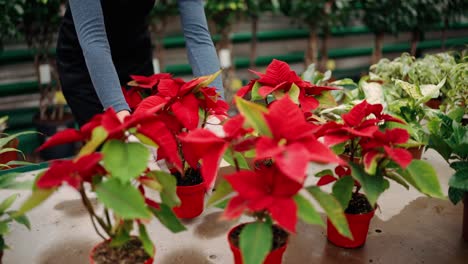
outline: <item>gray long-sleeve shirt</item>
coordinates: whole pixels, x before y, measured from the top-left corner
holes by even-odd
[[[78,37],[92,82],[101,103],[105,109],[112,107],[115,111],[130,110],[121,91],[121,87],[118,75],[111,56],[111,48],[106,33],[103,13],[100,0],[69,0],[70,7]],[[187,52],[189,61],[195,76],[201,76],[211,74],[219,70],[220,66],[211,37],[209,33],[202,0],[178,0],[181,20],[186,41]],[[219,76],[212,84],[222,96],[224,95],[221,78]]]

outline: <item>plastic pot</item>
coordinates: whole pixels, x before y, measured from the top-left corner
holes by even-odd
[[[172,208],[177,217],[183,219],[189,219],[194,218],[198,216],[203,212],[204,206],[204,200],[206,188],[204,182],[196,185],[190,186],[177,186],[176,192],[182,204],[178,207]]]
[[[330,221],[327,218],[327,237],[330,242],[337,246],[344,248],[355,248],[363,246],[365,244],[369,228],[370,222],[375,213],[375,210],[364,214],[347,214],[345,213],[353,239],[350,239],[341,235]]]
[[[263,263],[264,264],[281,264],[282,262],[283,255],[287,247],[288,243],[288,241],[286,244],[281,247],[280,247],[269,252],[269,253]],[[233,233],[236,228],[246,224],[241,224],[232,228],[229,232],[227,237],[228,239],[229,245],[234,257],[234,264],[243,264],[241,252],[239,248],[233,244],[229,238],[230,238],[232,231]]]
[[[413,158],[413,159],[417,159],[419,160],[421,159],[424,148],[424,146],[419,146],[421,147],[412,147],[407,149],[411,154]]]
[[[90,252],[89,256],[90,264],[96,264],[96,263],[93,258],[94,253],[97,248],[101,245],[105,243],[109,243],[110,241],[111,240],[107,240],[102,242],[94,246]],[[154,257],[145,261],[144,264],[153,264],[154,260]]]
[[[0,154],[0,164],[6,164],[11,161],[17,160],[18,158],[18,152],[14,151],[8,151],[10,152],[5,152]],[[17,149],[19,144],[19,140],[16,138],[12,140],[5,145],[4,148],[12,148]],[[1,168],[4,169],[8,169],[6,168]]]

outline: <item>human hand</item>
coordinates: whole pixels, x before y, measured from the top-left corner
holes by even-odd
[[[123,122],[125,118],[125,117],[130,116],[130,112],[127,110],[124,110],[117,112],[117,116],[120,121],[120,122],[124,123]]]

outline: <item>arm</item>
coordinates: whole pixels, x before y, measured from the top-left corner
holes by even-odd
[[[105,109],[112,107],[117,112],[130,109],[123,95],[121,90],[119,78],[113,63],[110,49],[105,28],[103,13],[100,0],[69,0],[70,7],[78,37],[92,82],[95,90],[101,103]]]
[[[204,5],[202,0],[179,0],[178,2],[183,29],[185,37],[189,62],[193,69],[194,76],[200,76],[212,74],[216,72],[220,69],[219,61],[216,52],[208,27],[204,10]],[[221,76],[217,77],[212,84],[220,95],[224,98],[224,91],[222,83]]]

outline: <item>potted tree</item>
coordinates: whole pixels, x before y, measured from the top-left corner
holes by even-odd
[[[65,111],[65,101],[61,91],[57,72],[54,65],[54,61],[50,54],[54,39],[54,34],[56,33],[61,20],[61,16],[60,12],[62,0],[34,0],[25,2],[23,6],[24,11],[19,28],[25,39],[28,46],[34,53],[34,66],[39,87],[40,98],[39,103],[39,113],[34,117],[33,122],[37,127],[39,140],[43,142],[49,137],[61,130],[75,126],[72,114]],[[60,158],[69,157],[75,154],[75,145],[71,144],[67,144],[49,149],[40,152],[41,157],[46,160]]]
[[[468,241],[468,183],[468,155],[467,151],[468,147],[468,125],[462,124],[462,120],[465,110],[462,108],[458,108],[447,114],[440,113],[427,124],[430,132],[430,138],[428,148],[434,149],[441,155],[455,172],[449,180],[449,187],[448,196],[452,203],[456,204],[462,200],[464,203],[464,210],[462,234],[465,241]]]
[[[11,38],[18,37],[18,32],[17,26],[20,22],[20,19],[24,11],[23,7],[25,0],[14,0],[10,1],[6,0],[2,0],[0,3],[0,10],[2,10],[2,15],[0,19],[0,52],[2,51],[4,46],[4,42]]]
[[[371,63],[377,63],[382,57],[382,52],[384,41],[384,37],[386,33],[397,34],[399,30],[399,25],[400,5],[405,2],[401,1],[384,0],[380,1],[368,0],[360,0],[363,12],[363,22],[374,34],[375,39],[374,42],[374,46]]]
[[[331,147],[347,161],[348,165],[336,167],[335,171],[336,175],[330,170],[323,171],[317,174],[320,178],[317,184],[319,186],[334,182],[332,191],[344,208],[353,238],[349,239],[339,234],[330,222],[327,228],[328,240],[334,244],[346,248],[354,248],[362,246],[365,242],[370,221],[374,214],[378,198],[389,186],[389,180],[393,180],[407,188],[411,185],[420,192],[429,196],[444,198],[434,169],[427,162],[420,160],[413,160],[412,156],[409,151],[400,146],[409,140],[409,133],[401,128],[389,128],[388,123],[403,123],[400,119],[384,114],[382,105],[368,103],[364,101],[355,106],[347,113],[342,115],[342,122],[329,122],[322,126],[316,133],[317,138],[322,139],[325,144]]]
[[[252,34],[250,50],[250,68],[255,70],[256,66],[255,62],[257,57],[258,31],[258,23],[260,16],[264,13],[269,11],[276,12],[279,10],[279,2],[276,0],[246,0],[246,3],[248,15],[251,21],[251,34]]]
[[[235,74],[235,65],[232,58],[233,50],[230,35],[233,29],[233,26],[237,18],[241,16],[243,12],[247,11],[245,0],[206,0],[205,5],[206,17],[214,23],[215,31],[220,37],[220,38],[216,46],[221,68],[224,69],[222,78],[223,82],[223,86],[225,89],[226,93],[225,97],[228,102],[232,100],[233,92],[231,84]]]
[[[179,136],[192,130],[205,127],[213,117],[226,118],[228,107],[226,102],[222,100],[214,88],[207,87],[219,74],[219,72],[210,76],[205,76],[186,82],[181,79],[175,79],[161,74],[146,78],[153,79],[154,85],[145,83],[143,77],[134,77],[134,89],[141,90],[141,86],[152,87],[151,95],[141,101],[141,93],[136,92],[137,100],[129,105],[136,106],[135,115],[150,115],[162,121],[164,128],[153,128],[171,132],[165,134],[165,141],[158,143],[157,156],[160,165],[175,175],[177,179],[177,193],[181,200],[181,205],[173,209],[177,216],[181,218],[193,218],[202,213],[204,206],[204,198],[206,189],[211,187],[215,179],[212,173],[203,173],[215,169],[204,164],[192,163],[183,151]],[[132,89],[128,92],[133,93]]]
[[[178,11],[177,1],[173,0],[163,0],[156,3],[151,11],[151,24],[150,28],[153,35],[154,43],[155,46],[153,54],[153,65],[155,73],[159,73],[164,70],[165,66],[164,45],[163,41],[165,36],[168,19],[173,16],[177,15]]]
[[[215,193],[210,197],[209,204],[214,205],[228,201],[223,216],[228,219],[237,219],[244,213],[253,217],[253,221],[236,226],[229,232],[228,237],[235,263],[240,264],[280,263],[288,241],[288,233],[294,233],[298,218],[312,224],[323,224],[319,215],[309,200],[312,197],[320,204],[343,235],[350,236],[340,205],[336,199],[322,191],[316,186],[304,186],[307,173],[307,167],[311,162],[320,163],[336,163],[341,161],[334,154],[312,135],[316,126],[306,121],[303,111],[286,95],[268,105],[269,109],[236,96],[236,104],[240,114],[231,118],[223,125],[224,135],[217,135],[207,130],[194,130],[181,137],[184,152],[195,161],[201,161],[203,165],[212,163],[222,156],[237,169],[235,173],[226,176],[218,182]],[[246,159],[252,151],[254,162],[250,165]],[[307,198],[299,190],[305,190],[311,197]]]
[[[123,123],[119,121],[114,110],[109,108],[105,113],[97,115],[79,130],[68,129],[56,134],[43,144],[40,149],[46,148],[61,144],[78,141],[84,141],[84,145],[74,159],[53,161],[50,167],[38,175],[31,195],[23,204],[19,210],[18,215],[30,210],[40,204],[65,184],[69,185],[79,193],[83,204],[89,214],[94,228],[103,241],[94,247],[90,253],[90,263],[116,263],[121,261],[135,263],[152,263],[155,249],[146,230],[145,224],[154,216],[171,231],[178,232],[185,229],[170,209],[180,203],[175,192],[175,180],[173,176],[160,170],[149,167],[149,162],[150,153],[147,147],[141,143],[130,140],[131,135],[141,139],[150,144],[160,144],[161,140],[156,136],[154,131],[149,131],[144,127],[153,127],[161,125],[161,121],[149,116],[139,116],[135,115],[126,119]],[[150,192],[158,192],[161,196],[161,204],[149,198]],[[102,206],[95,206],[90,201],[90,195],[96,196],[98,201]],[[132,234],[136,226],[139,234]]]

